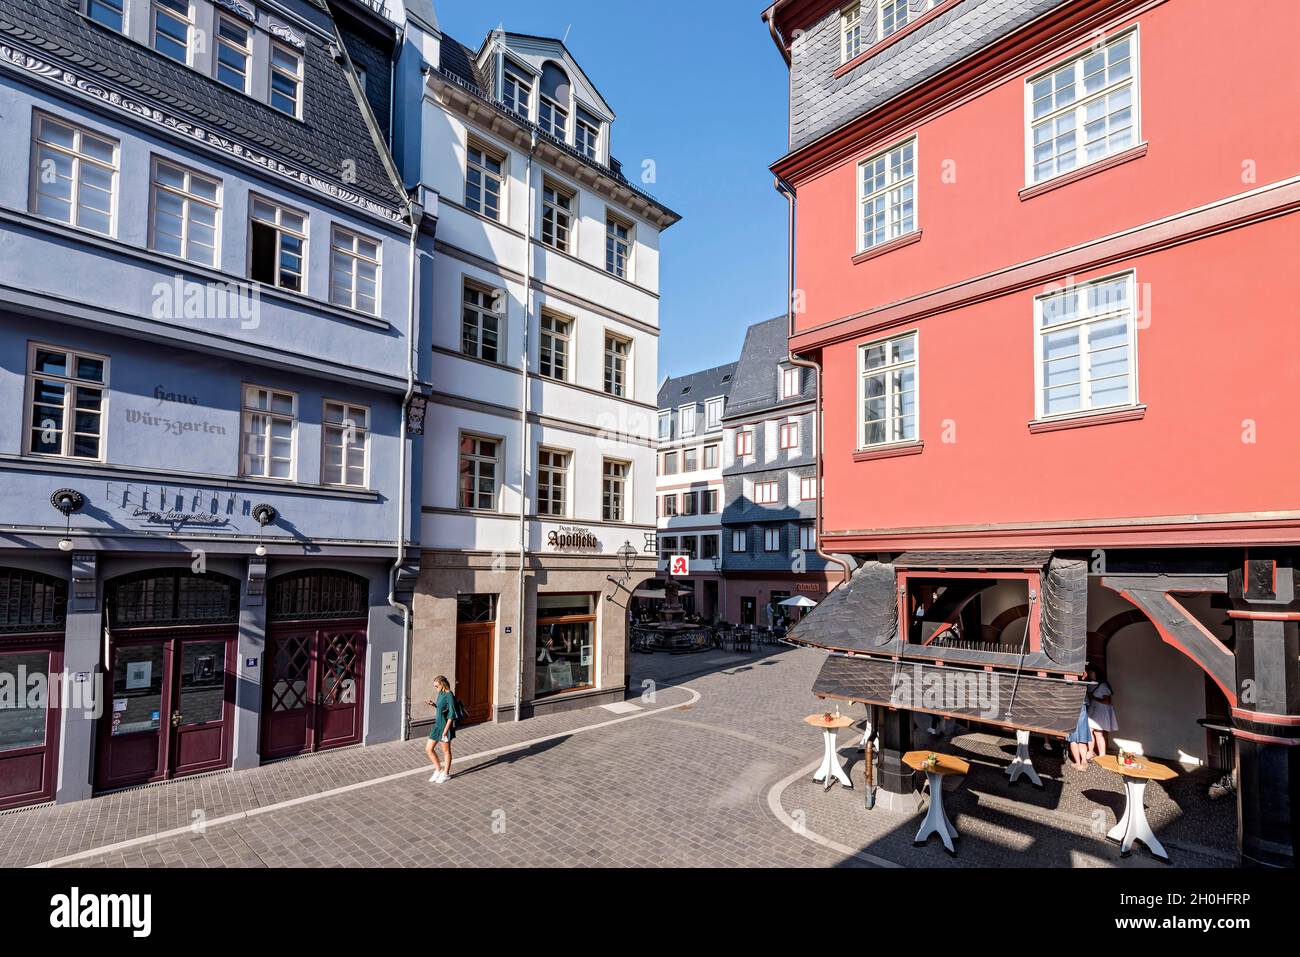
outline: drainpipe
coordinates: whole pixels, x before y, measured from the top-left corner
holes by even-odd
[[[521,721],[525,660],[526,588],[527,532],[527,466],[530,455],[528,414],[530,405],[529,360],[529,334],[531,322],[532,238],[534,217],[533,162],[538,142],[536,129],[532,130],[526,168],[527,222],[524,244],[525,250],[524,275],[524,316],[521,360],[521,408],[520,413],[521,435],[520,464],[519,562],[517,590],[516,642],[518,647],[514,717],[516,722]]]
[[[823,523],[822,507],[823,485],[823,455],[822,384],[821,367],[817,362],[796,356],[792,351],[788,351],[788,361],[794,366],[813,369],[815,379],[815,442],[813,447],[817,495],[815,499],[815,516],[816,554],[828,563],[839,565],[843,571],[841,582],[835,588],[847,583],[851,574],[851,566],[846,559],[823,551],[822,543]],[[778,175],[775,179],[775,187],[788,201],[788,256],[787,289],[788,332],[791,337],[795,333],[793,299],[795,284],[795,253],[796,197],[794,189]]]

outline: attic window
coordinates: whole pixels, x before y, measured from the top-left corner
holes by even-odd
[[[721,381],[724,383],[731,381],[733,375],[727,374],[723,376]]]
[[[569,114],[570,88],[568,76],[556,63],[548,62],[543,67],[540,90],[541,96],[538,114],[538,123],[542,130],[560,140],[566,140]]]
[[[691,391],[691,385],[684,386],[681,391],[681,394],[685,395]]]

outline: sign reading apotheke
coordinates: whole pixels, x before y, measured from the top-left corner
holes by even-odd
[[[589,528],[578,526],[562,526],[547,533],[547,545],[556,550],[593,550],[598,551],[602,548],[600,542]]]

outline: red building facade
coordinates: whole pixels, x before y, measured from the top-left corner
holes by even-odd
[[[922,0],[849,3],[783,0],[763,15],[791,69],[791,149],[772,168],[792,204],[791,355],[817,364],[821,379],[821,548],[855,555],[878,581],[892,574],[898,593],[896,641],[819,641],[810,617],[806,640],[841,650],[886,649],[896,657],[1011,672],[1022,638],[1039,659],[1033,675],[1070,683],[1089,661],[1108,671],[1132,724],[1115,735],[1154,756],[1222,767],[1237,778],[1242,863],[1293,865],[1300,808],[1300,601],[1295,591],[1300,522],[1300,437],[1293,425],[1300,313],[1300,125],[1291,120],[1300,90],[1300,66],[1290,47],[1300,12],[1289,0],[1262,0],[1232,29],[1214,0]],[[1218,717],[1233,728],[1231,748],[1218,754],[1197,719]],[[1064,644],[1042,645],[1044,615],[1068,626],[1047,635]],[[909,635],[926,608],[947,617]],[[1071,581],[1069,595],[1048,589],[1051,576]],[[937,582],[957,573],[946,604]]]

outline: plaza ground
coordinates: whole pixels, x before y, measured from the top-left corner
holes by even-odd
[[[317,866],[720,866],[1163,867],[1139,848],[1125,860],[1104,836],[1124,803],[1117,777],[1099,769],[1062,772],[1059,749],[1034,756],[1046,787],[1010,786],[1003,771],[1014,749],[1008,738],[965,732],[949,742],[922,734],[918,747],[937,747],[970,761],[972,773],[944,795],[947,812],[962,835],[957,857],[948,856],[934,837],[926,847],[911,846],[921,817],[863,808],[863,768],[856,727],[838,738],[856,788],[825,791],[809,779],[822,754],[819,734],[801,719],[825,708],[809,691],[825,653],[807,649],[761,648],[749,654],[633,655],[632,698],[619,705],[466,729],[456,738],[456,778],[444,785],[430,785],[422,740],[351,749],[126,791],[72,804],[33,808],[0,815],[0,866]],[[1209,773],[1198,771],[1147,789],[1148,816],[1176,866],[1224,867],[1234,864],[1235,807],[1231,798],[1208,800]]]

